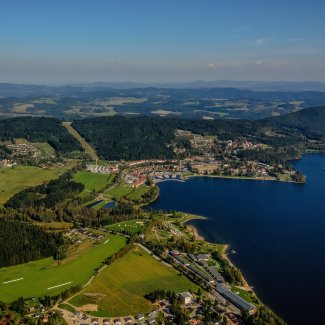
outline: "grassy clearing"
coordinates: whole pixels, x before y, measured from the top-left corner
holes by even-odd
[[[82,253],[75,258],[69,259],[58,264],[52,257],[32,262],[10,267],[0,268],[0,300],[9,302],[21,296],[25,298],[32,297],[39,297],[48,294],[53,295],[58,293],[71,286],[86,283],[93,273],[96,268],[100,266],[105,259],[116,252],[124,246],[126,241],[124,237],[115,235],[110,235],[103,239],[101,243]],[[9,281],[22,278],[22,280],[5,284],[3,283]],[[67,284],[56,288],[48,289],[62,284]]]
[[[97,160],[99,159],[96,152],[84,138],[72,127],[71,122],[63,122],[63,126],[65,126],[68,131],[81,145],[85,151],[93,160]]]
[[[81,171],[77,173],[76,173],[74,177],[74,181],[81,183],[85,186],[85,187],[84,191],[80,194],[80,196],[84,196],[88,194],[93,191],[97,192],[109,185],[111,184],[114,178],[114,175],[110,175],[95,173],[93,173],[85,171]]]
[[[127,231],[132,234],[139,233],[140,233],[144,230],[146,222],[147,221],[137,220],[129,220],[131,221],[127,221],[113,224],[106,227],[109,231],[110,230],[118,232],[123,231]]]
[[[66,169],[61,167],[41,168],[30,166],[16,166],[13,168],[0,168],[0,205],[4,204],[10,197],[22,190],[28,187],[39,185],[52,179],[59,177]]]
[[[92,315],[115,317],[116,316],[134,315],[151,311],[152,307],[149,301],[144,298],[145,294],[157,289],[173,290],[177,293],[191,289],[197,290],[197,287],[189,280],[185,276],[181,276],[172,268],[165,266],[138,247],[135,247],[132,251],[106,268],[98,277],[96,277],[83,293],[70,300],[69,303],[77,306],[81,306],[88,303],[97,303],[99,308],[97,312],[91,312]],[[96,301],[90,298],[89,294],[95,294],[102,297]]]
[[[27,103],[25,104],[14,104],[13,108],[13,112],[16,113],[26,113],[26,111],[29,107],[30,108],[34,107],[34,104]]]

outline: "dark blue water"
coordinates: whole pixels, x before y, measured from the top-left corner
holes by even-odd
[[[160,184],[160,198],[150,206],[156,209],[173,209],[206,216],[208,220],[196,220],[191,222],[208,241],[227,243],[238,252],[230,259],[240,268],[249,284],[254,286],[256,293],[264,303],[268,305],[290,324],[324,324],[325,270],[325,169],[325,155],[305,155],[293,165],[307,176],[307,181],[304,185],[267,181],[259,181],[207,178],[193,178],[184,183],[176,182],[165,182]]]
[[[116,202],[112,201],[110,201],[106,203],[102,208],[103,209],[111,209],[115,207],[116,207]]]

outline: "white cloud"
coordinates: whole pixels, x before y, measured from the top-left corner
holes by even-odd
[[[258,46],[262,46],[269,42],[269,39],[267,38],[261,38],[254,40],[254,41],[253,43]]]

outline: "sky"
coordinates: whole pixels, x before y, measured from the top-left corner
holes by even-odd
[[[198,80],[250,80],[325,81],[325,0],[27,0],[0,0],[0,82],[51,84],[84,83],[99,81],[170,82],[178,82]]]

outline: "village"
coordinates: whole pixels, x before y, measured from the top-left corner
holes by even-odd
[[[71,303],[71,296],[65,301],[50,307],[45,307],[42,303],[33,305],[29,310],[30,315],[45,324],[58,312],[69,325],[126,325],[136,324],[140,325],[149,324],[173,324],[175,317],[172,307],[172,300],[176,299],[179,307],[188,317],[188,324],[196,325],[203,324],[207,316],[206,312],[208,308],[210,317],[208,324],[221,325],[221,319],[226,319],[228,324],[242,324],[242,313],[250,315],[256,313],[256,306],[243,298],[239,294],[226,280],[223,275],[221,266],[212,254],[204,252],[188,253],[176,249],[170,250],[165,250],[160,254],[152,250],[142,234],[136,244],[142,250],[150,254],[151,258],[157,260],[164,267],[168,266],[177,270],[202,287],[197,292],[192,290],[173,293],[172,298],[167,291],[157,291],[157,298],[148,297],[152,303],[152,311],[147,314],[140,314],[121,317],[105,317],[91,316],[89,312],[82,310],[71,311],[71,308],[75,308]],[[108,229],[98,234],[98,230],[90,228],[85,229],[81,228],[71,230],[65,233],[66,237],[79,244],[86,239],[99,243],[105,240],[105,233],[111,233]],[[165,222],[165,226],[170,230],[170,236],[176,235],[172,230],[176,228],[171,222]],[[188,235],[179,229],[178,236],[182,237]],[[128,234],[118,233],[128,238]]]

